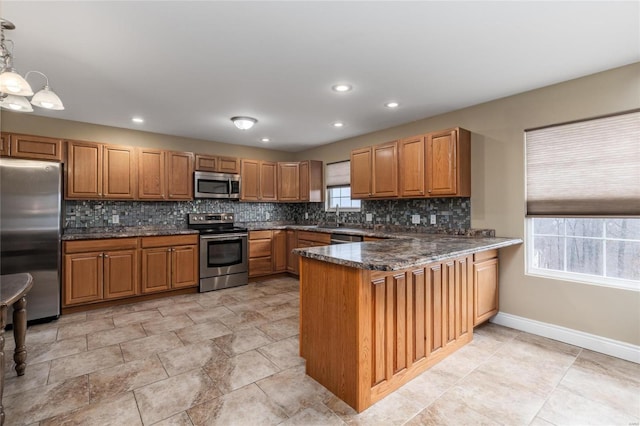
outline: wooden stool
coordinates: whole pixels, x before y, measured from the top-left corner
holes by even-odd
[[[31,275],[27,273],[4,275],[0,276],[0,425],[4,424],[5,417],[4,408],[2,401],[4,385],[4,331],[6,324],[8,306],[13,305],[13,331],[15,343],[14,360],[16,364],[15,369],[18,376],[24,375],[26,367],[26,361],[27,355],[25,343],[27,323],[26,302],[26,296],[33,284],[33,279]]]

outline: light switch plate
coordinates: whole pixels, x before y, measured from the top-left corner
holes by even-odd
[[[431,214],[430,217],[430,223],[431,225],[435,225],[436,223],[436,216],[435,214]]]
[[[305,212],[305,219],[308,219],[309,217],[309,216],[308,212]]]
[[[368,222],[372,222],[373,218],[373,215],[370,213],[366,213],[366,221]]]
[[[119,224],[119,215],[115,214],[113,215],[112,216],[112,223],[115,224]]]
[[[419,224],[420,222],[420,215],[412,215],[412,224]]]

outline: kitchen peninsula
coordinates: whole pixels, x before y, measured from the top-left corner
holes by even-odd
[[[306,372],[357,411],[361,412],[422,372],[472,340],[474,326],[485,321],[497,312],[498,266],[498,249],[522,243],[520,238],[479,238],[414,234],[406,237],[370,242],[325,246],[294,250],[300,257],[300,354],[306,361]]]

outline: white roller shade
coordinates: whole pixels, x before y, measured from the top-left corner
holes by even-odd
[[[540,129],[526,132],[527,194],[527,216],[583,216],[640,216],[640,110],[629,113]]]
[[[326,169],[326,183],[327,187],[331,187],[349,185],[350,183],[350,161],[345,161],[327,164]]]

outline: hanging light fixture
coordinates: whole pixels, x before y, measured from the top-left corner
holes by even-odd
[[[250,117],[242,116],[236,116],[231,118],[231,120],[239,130],[247,130],[251,128],[256,124],[258,120],[254,118]]]
[[[11,50],[7,48],[5,41],[4,30],[11,30],[15,29],[15,25],[7,20],[0,18],[0,103],[0,107],[14,111],[27,112],[34,111],[31,106],[27,97],[33,96],[31,100],[31,104],[42,108],[54,110],[63,110],[64,107],[59,97],[50,89],[48,78],[44,73],[37,71],[31,71],[27,72],[24,78],[14,69],[12,52],[13,48],[13,40],[5,40],[11,43]],[[28,76],[34,72],[44,77],[46,83],[43,88],[34,94],[33,90],[27,80]]]

